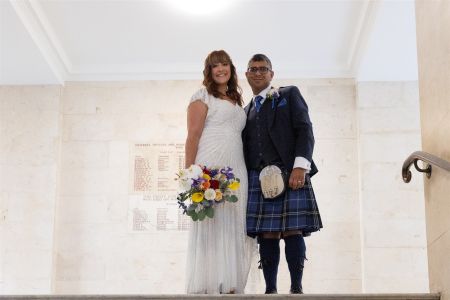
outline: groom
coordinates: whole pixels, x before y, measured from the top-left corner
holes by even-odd
[[[285,245],[285,254],[290,274],[291,282],[290,293],[302,294],[302,279],[306,248],[303,237],[321,229],[322,224],[310,179],[318,171],[312,159],[314,138],[307,105],[298,88],[294,86],[282,87],[278,89],[271,87],[271,81],[274,74],[270,59],[262,54],[256,54],[249,61],[246,76],[254,95],[250,104],[245,107],[247,115],[247,122],[243,133],[244,151],[249,180],[249,194],[247,208],[247,235],[258,238],[260,258],[266,285],[266,294],[277,293],[277,275],[280,256],[280,238],[284,239]],[[262,193],[259,179],[260,171],[268,165],[278,165],[286,174],[286,192],[274,199],[264,199]]]

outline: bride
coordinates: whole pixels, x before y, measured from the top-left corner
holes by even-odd
[[[238,85],[236,70],[228,54],[222,50],[212,52],[205,58],[203,87],[192,96],[187,111],[187,125],[188,133],[185,150],[185,167],[195,164],[207,166],[231,167],[236,177],[240,179],[240,187],[237,194],[239,200],[235,203],[225,202],[215,208],[214,218],[207,218],[203,221],[193,221],[189,234],[187,261],[187,279],[186,287],[187,293],[196,294],[243,293],[246,285],[252,258],[256,248],[256,241],[246,235],[245,218],[247,199],[248,182],[242,144],[241,133],[246,123],[246,115],[242,107],[243,103],[240,89]]]

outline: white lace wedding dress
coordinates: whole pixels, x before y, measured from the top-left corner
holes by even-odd
[[[186,289],[189,294],[214,294],[234,292],[243,294],[252,259],[256,252],[256,241],[246,235],[245,217],[246,211],[248,183],[247,174],[243,153],[241,134],[246,122],[246,115],[243,108],[228,101],[220,99],[208,94],[204,87],[192,95],[191,102],[200,99],[209,107],[196,158],[196,163],[208,166],[231,167],[236,177],[240,178],[241,184],[237,195],[239,200],[235,203],[225,202],[215,208],[214,219],[207,218],[203,221],[192,222],[189,234],[187,257]]]

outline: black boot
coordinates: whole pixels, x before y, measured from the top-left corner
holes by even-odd
[[[277,294],[277,275],[279,262],[280,258],[280,254],[279,239],[264,239],[266,238],[258,238],[260,247],[259,246],[260,256],[260,268],[262,268],[266,285],[266,289],[265,294]]]
[[[291,285],[290,294],[303,294],[302,285],[302,279],[304,264],[306,250],[306,246],[302,235],[292,235],[284,238],[285,242],[285,254],[288,265],[289,270],[291,279]]]

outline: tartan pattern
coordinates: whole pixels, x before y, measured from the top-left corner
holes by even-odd
[[[259,179],[259,171],[253,170],[249,170],[248,174],[249,184],[246,222],[247,224],[247,235],[254,237],[263,232],[282,232],[290,230],[302,230],[304,236],[307,236],[323,227],[311,182],[308,174],[305,178],[305,184],[303,188],[296,190],[288,188],[284,195],[279,198],[272,200],[263,200]]]

